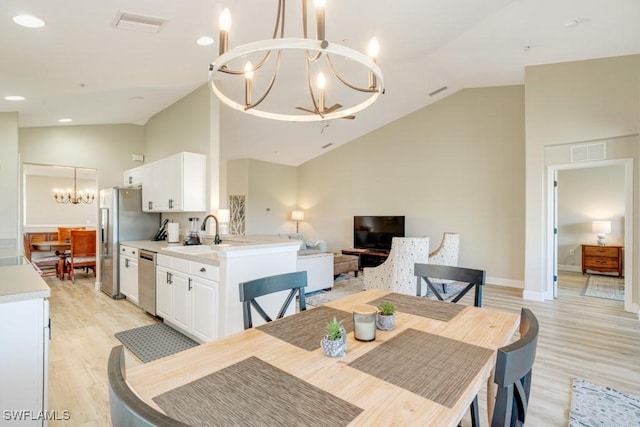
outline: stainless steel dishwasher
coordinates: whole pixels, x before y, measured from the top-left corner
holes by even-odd
[[[155,316],[156,314],[156,286],[155,282],[156,264],[156,254],[157,253],[145,250],[139,250],[138,279],[139,305],[147,312]]]

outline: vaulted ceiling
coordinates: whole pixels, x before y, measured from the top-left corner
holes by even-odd
[[[386,93],[373,106],[357,115],[357,119],[310,123],[277,122],[249,116],[223,106],[221,112],[222,159],[253,158],[295,166],[464,88],[523,84],[525,66],[640,53],[640,2],[636,0],[407,0],[393,2],[380,0],[327,1],[327,39],[364,52],[371,36],[376,36],[381,45],[378,63],[384,72]],[[218,55],[218,14],[227,6],[234,17],[229,46],[271,37],[277,1],[262,0],[108,0],[1,0],[0,15],[0,111],[19,111],[19,127],[128,123],[139,124],[207,82],[209,65]],[[167,20],[157,34],[119,29],[112,24],[121,11]],[[290,37],[299,37],[300,2],[288,2],[287,29]],[[46,21],[44,28],[28,29],[12,23],[13,16],[30,13]],[[217,42],[207,47],[194,43],[202,35],[211,35]],[[286,82],[277,85],[272,96],[296,89]],[[8,95],[23,95],[25,101],[13,102],[3,99]],[[71,124],[58,123],[60,118],[72,118]],[[436,96],[428,94],[446,86]]]

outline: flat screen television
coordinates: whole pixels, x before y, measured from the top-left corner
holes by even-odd
[[[393,237],[405,237],[405,216],[354,216],[354,248],[382,251],[390,251]]]

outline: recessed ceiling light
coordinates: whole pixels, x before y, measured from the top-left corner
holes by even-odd
[[[9,96],[5,96],[4,99],[10,101],[21,101],[25,99],[23,96],[16,95],[13,95]]]
[[[44,21],[34,16],[28,15],[18,15],[13,18],[13,21],[17,24],[24,27],[31,28],[40,28],[45,25]]]
[[[61,123],[67,123],[72,122],[72,119],[68,118],[64,118],[57,120]]]
[[[580,21],[576,20],[569,20],[564,23],[565,27],[569,28],[577,26],[579,23],[580,25]]]
[[[135,101],[144,100],[144,97],[140,96],[134,96],[127,99],[130,101]]]
[[[208,36],[204,36],[197,39],[196,43],[201,46],[206,46],[210,45],[214,43],[214,39]]]

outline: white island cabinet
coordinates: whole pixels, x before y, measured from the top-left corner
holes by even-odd
[[[156,284],[156,313],[169,325],[179,330],[199,342],[208,342],[243,330],[242,304],[239,299],[239,283],[263,277],[296,271],[298,241],[268,241],[254,242],[236,237],[234,241],[228,240],[207,254],[190,254],[168,249],[161,249],[157,257]],[[288,293],[284,291],[277,294],[260,297],[261,304],[273,317],[277,313]],[[264,323],[258,314],[253,315],[255,326]],[[291,314],[296,310],[293,303],[286,315]]]
[[[50,289],[30,264],[0,267],[0,409],[3,413],[0,417],[0,426],[47,426],[49,417],[54,416],[58,419],[64,415],[47,412],[48,381],[49,315],[48,300]]]

